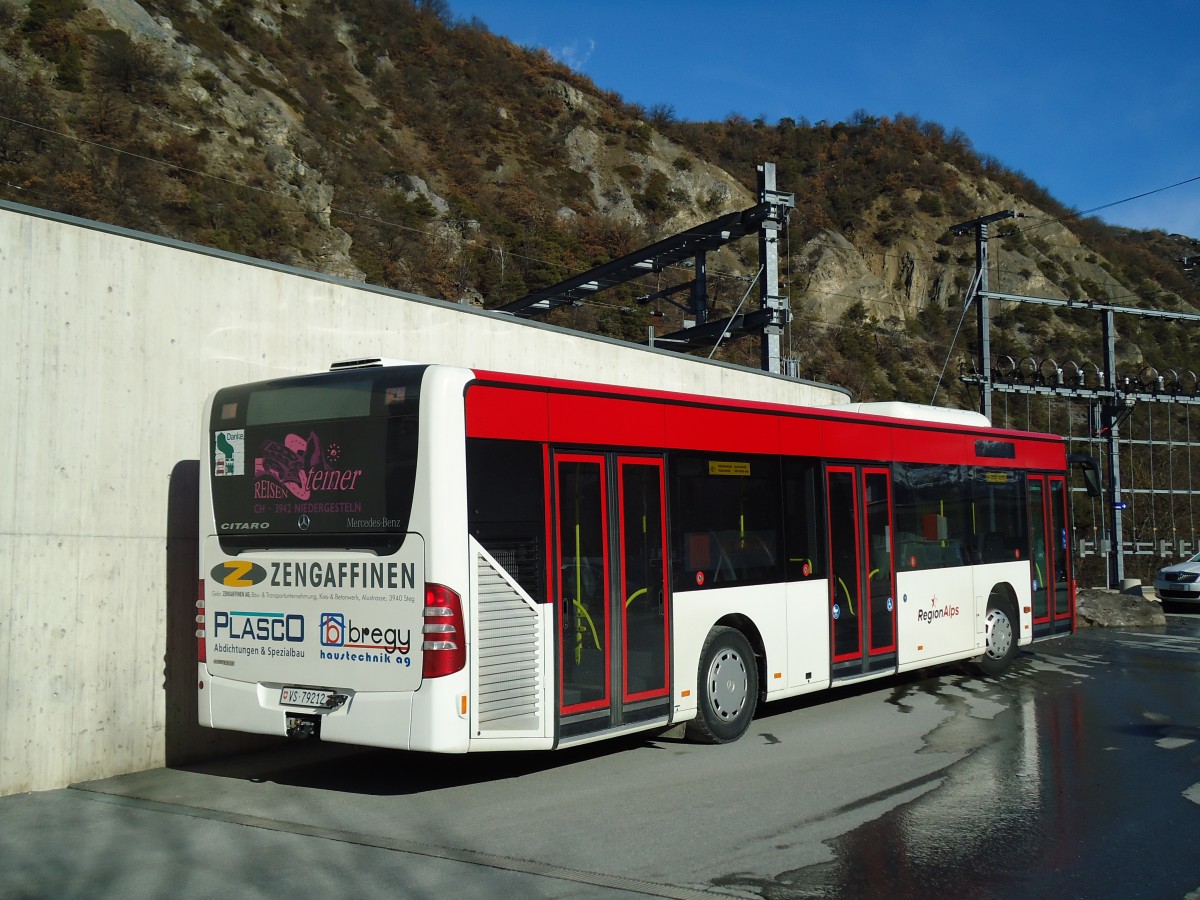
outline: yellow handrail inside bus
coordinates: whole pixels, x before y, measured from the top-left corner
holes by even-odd
[[[598,637],[598,633],[593,620],[587,610],[579,600],[575,598],[573,602],[578,614],[582,617],[577,629],[575,655],[575,662],[580,664],[582,657],[583,637],[590,627],[596,649],[602,649]],[[586,627],[583,621],[586,620]]]
[[[812,577],[815,573],[815,569],[810,558],[804,557],[789,557],[788,559],[789,563],[805,565],[806,563],[808,567],[808,575],[802,575],[802,577]]]
[[[846,584],[840,576],[836,579],[840,585],[845,596],[850,615],[852,616],[856,615],[854,611],[852,600]]]
[[[648,589],[643,587],[628,597],[624,605],[627,607],[632,603],[634,599],[643,594],[647,593]]]
[[[574,484],[575,523],[574,527],[575,573],[575,589],[573,604],[578,614],[587,619],[594,633],[595,629],[587,612],[580,599],[582,595],[582,562],[580,508],[581,500],[580,493],[579,478],[576,477]],[[574,655],[576,664],[581,663],[585,629],[582,620],[576,624],[576,629]]]

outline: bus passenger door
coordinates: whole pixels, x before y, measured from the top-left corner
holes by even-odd
[[[623,719],[627,722],[639,715],[633,707],[639,703],[648,710],[666,709],[669,701],[669,598],[667,588],[664,469],[662,459],[621,458],[618,462],[620,529],[619,591],[616,596],[622,636],[621,691]]]
[[[555,596],[558,612],[559,737],[567,739],[669,714],[669,602],[666,581],[663,460],[608,454],[556,454],[555,459],[555,527],[557,574]]]
[[[1067,493],[1065,479],[1058,476],[1031,475],[1028,482],[1032,545],[1031,562],[1031,583],[1033,614],[1033,638],[1054,634],[1071,632],[1073,617],[1070,589],[1071,567],[1067,529]]]
[[[1074,615],[1071,586],[1072,576],[1071,569],[1070,542],[1068,532],[1068,508],[1069,498],[1065,477],[1051,476],[1049,480],[1050,491],[1048,499],[1050,505],[1049,516],[1052,538],[1052,580],[1055,598],[1052,611],[1053,629],[1055,633],[1070,633],[1073,627]]]
[[[610,676],[612,628],[609,597],[610,593],[606,468],[604,456],[561,455],[555,459],[556,485],[557,597],[559,625],[560,701],[562,710],[578,713],[610,709]]]
[[[892,534],[892,497],[890,471],[882,468],[830,466],[827,471],[830,548],[830,611],[832,627],[832,676],[834,680],[894,669],[896,665],[896,618]]]

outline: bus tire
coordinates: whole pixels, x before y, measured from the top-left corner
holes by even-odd
[[[746,732],[753,717],[758,699],[758,671],[753,649],[743,634],[734,628],[714,627],[708,634],[701,653],[698,672],[698,710],[696,718],[687,724],[687,737],[693,741],[712,744],[727,743],[737,740]]]
[[[985,653],[977,659],[977,665],[985,675],[995,676],[1004,672],[1016,656],[1018,636],[1016,615],[1012,605],[1008,599],[994,595],[989,598],[985,622]]]

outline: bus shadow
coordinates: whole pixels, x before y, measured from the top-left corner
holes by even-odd
[[[778,716],[837,702],[844,699],[878,693],[888,693],[895,697],[897,692],[904,692],[924,682],[929,682],[935,685],[946,676],[963,674],[968,670],[952,665],[939,668],[923,669],[845,685],[836,685],[830,688],[792,698],[776,701],[759,708],[755,721],[767,721]]]
[[[278,749],[206,761],[176,768],[217,777],[368,796],[405,796],[457,787],[510,780],[585,764],[637,751],[680,752],[690,747],[703,749],[686,738],[681,727],[606,739],[599,742],[555,751],[521,751],[459,755],[381,749],[315,742],[290,744]],[[754,723],[766,723],[780,716],[876,692],[889,695],[889,703],[897,696],[925,684],[933,692],[948,677],[960,677],[971,671],[965,666],[948,665],[829,689],[760,706]]]
[[[654,731],[555,751],[523,751],[469,754],[439,754],[322,743],[292,744],[282,748],[171,767],[177,770],[224,778],[367,796],[405,796],[463,786],[504,781],[569,767],[639,749],[664,749]]]
[[[173,466],[170,476],[166,514],[166,593],[163,599],[166,625],[165,652],[163,663],[165,703],[165,761],[168,766],[184,765],[206,759],[278,746],[284,739],[205,728],[199,726],[196,669],[197,650],[196,629],[199,541],[199,502],[201,467],[200,460],[180,460]]]
[[[455,787],[500,782],[577,766],[632,752],[652,750],[679,753],[691,748],[702,749],[684,736],[682,726],[613,738],[576,747],[551,751],[522,751],[468,754],[441,754],[373,748],[315,741],[298,742],[275,739],[279,743],[269,749],[170,766],[174,769],[216,777],[365,796],[396,796],[415,795]],[[915,690],[936,694],[949,682],[981,676],[968,662],[927,668],[828,689],[759,706],[752,729],[792,713],[875,693],[883,694],[888,703],[903,706],[903,700]],[[1018,672],[1029,659],[1024,653],[1013,664]]]

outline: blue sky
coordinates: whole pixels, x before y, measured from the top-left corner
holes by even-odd
[[[732,112],[773,122],[784,116],[838,122],[860,108],[877,117],[905,113],[964,131],[976,149],[1029,176],[1062,202],[1085,211],[1191,179],[1197,180],[1097,212],[1109,223],[1200,236],[1200,0],[1093,0],[1089,2],[1009,0],[999,3],[863,0],[773,0],[679,0],[448,0],[456,19],[477,17],[493,32],[526,47],[543,47],[601,87],[642,105],[671,104],[679,118],[698,121],[721,120]]]

